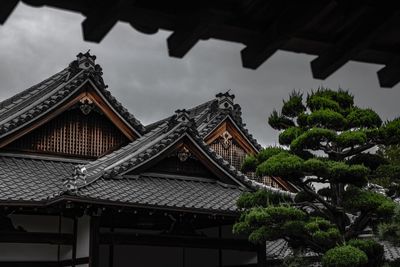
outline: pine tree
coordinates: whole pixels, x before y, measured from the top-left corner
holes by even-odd
[[[354,97],[347,91],[321,88],[312,92],[304,99],[301,93],[294,91],[283,105],[280,112],[274,110],[268,119],[269,126],[279,131],[279,142],[282,147],[267,147],[258,154],[247,157],[242,167],[244,171],[255,171],[258,176],[279,176],[301,189],[293,201],[282,199],[266,191],[243,195],[237,204],[243,213],[233,231],[247,233],[251,242],[262,242],[279,238],[285,238],[293,248],[307,248],[323,253],[338,245],[345,245],[347,241],[358,237],[368,225],[392,216],[395,205],[392,200],[381,194],[368,191],[365,187],[372,172],[385,162],[380,155],[368,153],[380,145],[392,145],[400,143],[400,119],[384,122],[374,110],[357,107],[354,103]],[[316,191],[312,186],[317,183],[326,186]],[[347,249],[337,248],[337,251],[347,251]]]

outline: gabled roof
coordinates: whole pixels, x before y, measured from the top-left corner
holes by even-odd
[[[217,128],[220,124],[228,119],[231,120],[238,129],[254,148],[258,152],[262,147],[246,128],[242,118],[241,108],[239,104],[234,104],[232,100],[236,97],[228,92],[217,94],[215,99],[211,100],[187,110],[190,119],[194,121],[200,137],[204,139]],[[166,118],[146,126],[146,130],[150,131],[164,122],[169,120],[172,116]]]
[[[94,62],[96,57],[91,55],[87,52],[78,54],[77,59],[71,63],[68,67],[58,73],[38,84],[10,98],[0,102],[0,139],[21,128],[27,125],[62,105],[65,100],[69,98],[77,92],[85,82],[90,82],[109,105],[139,136],[144,133],[144,126],[115,99],[107,89],[102,78],[102,68]]]
[[[220,170],[238,184],[238,185],[251,188],[253,181],[247,178],[244,174],[237,170],[207,145],[199,134],[195,126],[193,121],[186,110],[178,110],[176,114],[169,120],[164,122],[153,128],[144,135],[126,146],[94,161],[84,165],[77,166],[77,176],[83,183],[81,184],[77,183],[77,187],[79,188],[91,183],[102,177],[107,178],[115,178],[125,174],[139,167],[145,163],[155,158],[174,144],[175,144],[184,137],[189,138],[204,154],[213,163],[215,168]]]

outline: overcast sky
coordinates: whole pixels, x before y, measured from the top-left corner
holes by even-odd
[[[103,68],[105,81],[114,96],[118,99],[145,125],[167,116],[180,108],[188,108],[213,98],[216,93],[230,89],[236,96],[235,101],[242,106],[243,116],[248,128],[263,146],[277,143],[277,133],[267,125],[266,120],[274,108],[280,109],[283,100],[294,88],[305,93],[320,86],[349,89],[355,97],[358,106],[374,108],[384,119],[392,119],[400,115],[400,85],[390,89],[380,88],[375,72],[383,66],[362,63],[350,62],[325,81],[311,79],[310,62],[314,56],[284,52],[278,52],[257,70],[249,70],[241,67],[240,54],[243,45],[213,40],[199,42],[182,60],[168,57],[166,43],[169,32],[159,32],[153,35],[146,35],[136,31],[127,24],[118,23],[100,44],[83,42],[80,23],[84,20],[81,15],[60,10],[47,8],[32,8],[20,3],[4,26],[0,26],[0,100],[7,98],[39,82],[66,67],[79,52],[86,52],[89,48],[97,57],[97,61]]]

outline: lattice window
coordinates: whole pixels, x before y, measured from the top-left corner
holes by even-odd
[[[75,156],[80,157],[98,157],[110,151],[120,147],[124,144],[128,143],[127,137],[104,115],[97,111],[86,110],[81,106],[80,108],[76,107],[63,113],[57,117],[10,144],[5,148],[12,150],[35,152],[50,154],[58,154]]]
[[[276,180],[269,176],[261,176],[263,177],[256,176],[255,172],[248,172],[247,171],[246,176],[258,182],[275,188],[284,189],[281,185],[276,182]]]
[[[227,132],[224,132],[221,137],[215,140],[210,146],[212,149],[226,160],[238,170],[240,170],[243,162],[246,156],[246,154],[245,150],[238,145],[230,135],[226,135]]]

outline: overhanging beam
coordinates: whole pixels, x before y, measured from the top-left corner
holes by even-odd
[[[297,33],[306,26],[311,23],[310,14],[315,15],[322,13],[326,10],[332,8],[332,6],[328,5],[328,1],[321,0],[319,1],[313,1],[313,6],[312,4],[309,11],[307,14],[299,13],[298,8],[299,3],[295,4],[286,3],[283,8],[280,4],[282,1],[277,1],[274,6],[272,3],[269,8],[275,8],[278,13],[277,17],[273,24],[269,26],[266,30],[261,33],[259,38],[247,44],[247,45],[241,52],[242,64],[244,68],[256,69],[273,55],[277,50],[281,48]],[[289,17],[291,21],[287,21]]]
[[[167,39],[168,52],[171,57],[182,58],[186,55],[188,51],[190,51],[193,47],[207,31],[207,25],[200,23],[194,26],[183,29],[176,30],[175,32],[170,35]]]
[[[246,240],[234,239],[225,239],[201,237],[172,236],[162,235],[149,235],[133,233],[113,232],[115,233],[100,233],[100,244],[129,245],[163,246],[172,247],[206,248],[213,249],[224,249],[244,251],[257,251],[257,247]]]
[[[13,11],[17,5],[19,1],[20,0],[3,0],[1,1],[0,2],[0,25],[4,24],[7,19]]]
[[[0,232],[0,243],[25,243],[48,244],[69,245],[73,245],[73,234],[58,233],[54,233],[24,232]]]
[[[126,0],[120,0],[115,2],[111,1],[99,2],[99,6],[90,11],[86,18],[82,23],[82,28],[83,32],[84,40],[99,43],[108,33],[114,26],[118,22],[120,14],[126,5]]]
[[[379,81],[381,87],[390,88],[396,85],[400,80],[400,66],[399,62],[394,64],[390,64],[384,67],[377,72]]]
[[[334,46],[326,51],[311,62],[311,66],[313,77],[317,79],[325,79],[335,72],[351,59],[357,56],[358,53],[364,49],[368,48],[372,42],[393,17],[393,10],[387,9],[380,10],[372,7],[365,7],[364,10],[357,10],[354,15],[357,18],[351,18],[351,28],[347,30],[347,34],[338,40]]]

